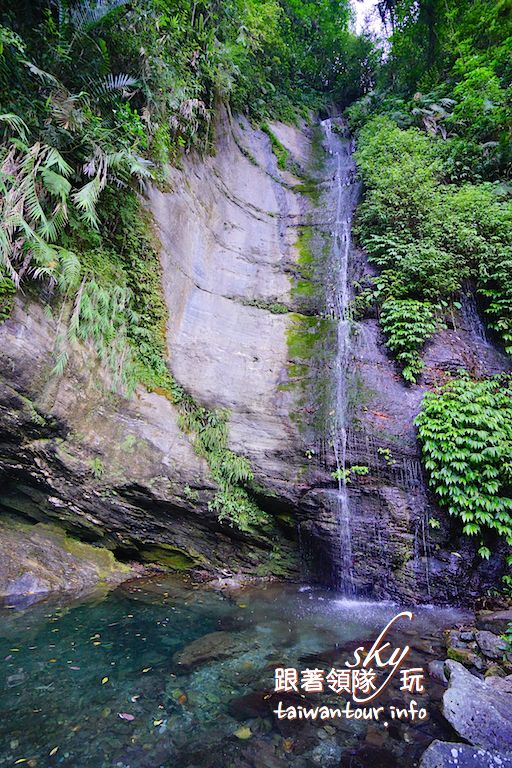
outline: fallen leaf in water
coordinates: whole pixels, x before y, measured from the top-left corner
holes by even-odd
[[[57,661],[57,659],[52,659],[48,660],[48,663],[56,663]]]
[[[106,684],[109,680],[109,678],[107,677],[103,677],[101,681],[102,685]]]
[[[153,667],[147,667],[142,670],[143,673],[145,673],[149,672],[152,668]]]
[[[49,756],[52,756],[56,754],[59,748],[60,747],[56,746],[49,752]]]
[[[244,726],[235,731],[234,736],[235,736],[239,739],[244,740],[249,739],[252,735],[251,729],[248,726]]]
[[[186,694],[184,693],[178,697],[178,703],[183,705],[184,704],[187,702],[188,698]]]
[[[237,607],[241,608],[245,608],[248,606],[245,604],[239,604],[239,606]]]
[[[127,713],[118,713],[118,716],[122,719],[128,721],[133,721],[135,718],[136,717],[131,714]]]
[[[293,739],[289,738],[283,740],[282,747],[283,745],[283,750],[287,753],[291,752],[293,748],[293,743],[294,745]]]

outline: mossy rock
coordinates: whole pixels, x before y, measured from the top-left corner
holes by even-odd
[[[194,550],[188,550],[180,548],[174,545],[164,544],[147,546],[140,551],[140,556],[143,561],[160,565],[173,570],[182,571],[186,571],[191,569],[196,566],[203,564],[207,562],[206,558],[202,555]]]

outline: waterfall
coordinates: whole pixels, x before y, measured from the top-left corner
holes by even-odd
[[[329,168],[331,180],[329,194],[331,201],[329,208],[331,244],[329,266],[331,274],[327,300],[329,313],[336,325],[336,351],[334,369],[334,413],[330,430],[330,435],[337,469],[338,487],[333,497],[333,506],[339,533],[339,571],[337,575],[337,587],[346,595],[354,595],[351,517],[350,500],[347,486],[348,472],[346,459],[347,449],[348,405],[348,371],[351,354],[351,333],[349,272],[351,248],[351,234],[352,218],[357,192],[355,182],[355,167],[351,140],[337,134],[345,131],[344,122],[338,118],[330,118],[322,122],[325,146],[331,158]]]

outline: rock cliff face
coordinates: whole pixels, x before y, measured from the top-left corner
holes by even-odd
[[[347,461],[349,465],[368,467],[368,474],[353,479],[349,486],[355,588],[366,594],[403,599],[449,603],[471,601],[498,580],[503,561],[499,555],[487,564],[477,555],[477,546],[469,538],[460,536],[457,523],[437,508],[426,486],[414,425],[424,391],[428,387],[441,382],[448,372],[463,368],[480,375],[497,373],[507,368],[507,362],[481,335],[474,315],[455,318],[454,326],[443,331],[434,338],[425,351],[425,370],[418,385],[405,387],[394,364],[387,355],[382,335],[374,318],[359,323],[359,336],[354,352],[353,400],[354,404],[348,438]],[[334,582],[334,574],[343,560],[340,550],[338,524],[333,513],[332,490],[312,489],[302,502],[309,509],[304,527],[314,569],[319,572],[321,580]],[[441,527],[433,529],[429,524],[430,519],[438,520]]]
[[[508,360],[487,339],[470,292],[463,299],[461,311],[449,319],[446,329],[436,335],[424,351],[425,367],[417,385],[406,386],[388,352],[376,317],[370,315],[360,319],[350,319],[350,302],[345,323],[351,325],[349,341],[341,340],[350,350],[341,352],[345,370],[331,370],[331,380],[345,375],[346,424],[347,438],[343,471],[348,473],[347,495],[348,521],[343,522],[338,499],[338,491],[333,485],[313,488],[305,493],[301,501],[303,513],[302,540],[310,562],[310,570],[321,582],[340,586],[339,571],[351,568],[354,593],[418,602],[468,602],[499,581],[499,571],[504,568],[504,551],[486,564],[477,553],[477,544],[466,537],[460,536],[458,524],[436,508],[428,490],[422,467],[414,423],[425,389],[444,383],[450,373],[465,369],[475,376],[489,376],[509,368]],[[332,156],[326,160],[326,187],[322,200],[333,211],[326,221],[331,244],[338,230],[350,225],[357,197],[353,163],[347,155],[348,137],[341,141],[330,133],[325,143]],[[348,242],[348,289],[353,301],[355,285],[365,285],[372,272],[364,253]],[[336,470],[332,449],[326,463]],[[330,361],[337,356],[331,342]],[[331,401],[331,415],[336,407],[335,396]],[[329,279],[327,275],[323,280],[329,292]],[[338,271],[331,263],[331,273]]]
[[[243,572],[279,576],[298,576],[300,538],[311,578],[331,585],[344,561],[333,503],[332,456],[325,430],[330,404],[332,339],[323,301],[329,234],[323,213],[329,199],[329,166],[315,129],[272,125],[272,130],[289,154],[287,171],[279,170],[268,134],[224,115],[218,124],[215,156],[184,159],[181,169],[172,169],[168,190],[152,189],[147,202],[161,246],[164,292],[169,314],[167,334],[169,362],[173,375],[200,404],[229,410],[229,447],[250,460],[260,492],[258,500],[271,517],[270,527],[244,534],[221,522],[209,505],[217,489],[207,466],[180,427],[177,411],[165,397],[140,389],[129,399],[106,393],[106,375],[88,346],[75,347],[63,377],[51,375],[57,326],[36,302],[20,298],[10,319],[0,326],[0,510],[36,522],[54,522],[85,541],[104,545],[120,556],[219,573]],[[424,388],[461,366],[487,372],[501,370],[506,364],[483,337],[470,308],[429,345],[423,381],[406,389],[387,354],[375,318],[360,321],[351,359],[348,462],[369,469],[349,487],[354,584],[361,593],[415,600],[465,600],[486,583],[499,563],[476,571],[476,552],[455,537],[447,520],[433,510],[422,475],[413,424]],[[351,279],[362,279],[368,268],[363,255],[352,249]],[[429,532],[429,516],[441,518],[441,530]],[[451,552],[456,545],[463,557]]]
[[[243,535],[219,521],[208,505],[216,490],[205,461],[197,456],[187,435],[180,429],[176,410],[165,397],[139,389],[130,400],[106,393],[106,380],[91,348],[75,348],[65,374],[58,379],[51,375],[57,326],[35,301],[20,299],[11,318],[0,327],[0,507],[35,521],[55,521],[85,540],[102,543],[119,553],[184,569],[193,566],[229,572],[238,570],[281,575],[297,572],[295,525],[281,515],[298,503],[297,475],[302,465],[301,439],[289,416],[295,395],[279,387],[287,378],[287,331],[291,322],[287,307],[291,306],[289,274],[297,257],[294,244],[305,201],[289,187],[298,180],[278,170],[268,135],[224,117],[219,123],[216,156],[184,159],[182,170],[172,170],[171,192],[152,191],[148,202],[160,241],[165,294],[169,311],[169,360],[174,375],[203,405],[224,407],[230,411],[230,448],[250,458],[258,482],[269,496],[266,503],[277,514],[271,531]],[[306,162],[310,141],[300,130],[283,128],[299,162]]]

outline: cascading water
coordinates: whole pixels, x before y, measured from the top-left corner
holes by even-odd
[[[334,510],[339,531],[339,567],[336,580],[338,588],[346,595],[354,595],[351,517],[349,493],[347,488],[348,472],[346,459],[347,449],[348,402],[348,372],[351,353],[351,331],[349,273],[349,264],[352,247],[351,235],[352,217],[357,197],[352,141],[345,137],[345,125],[340,118],[330,118],[322,122],[324,145],[331,157],[329,168],[331,181],[330,186],[329,225],[331,240],[329,267],[331,272],[328,296],[328,310],[336,325],[336,352],[334,370],[334,411],[330,434],[337,470],[338,488],[333,498]]]

